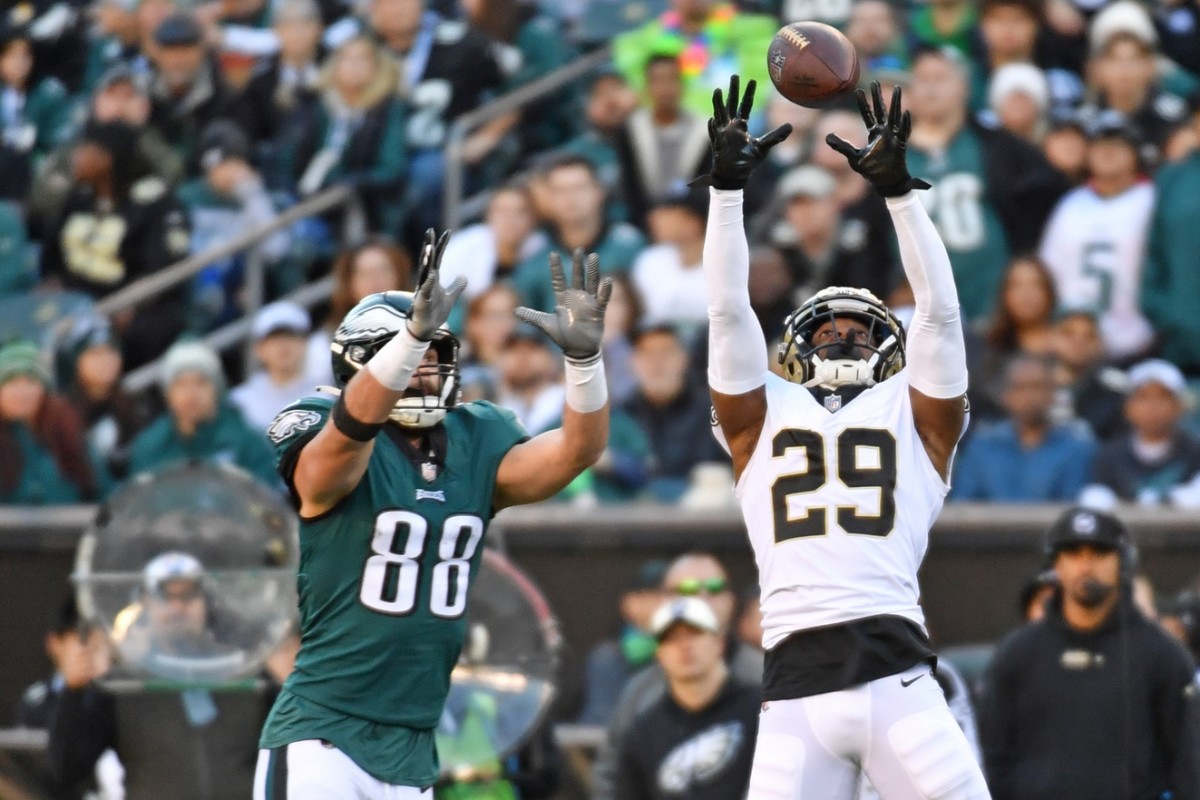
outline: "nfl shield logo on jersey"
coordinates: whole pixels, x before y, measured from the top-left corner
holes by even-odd
[[[438,473],[438,469],[436,464],[432,462],[424,462],[421,466],[421,475],[426,482],[433,482],[437,477]]]
[[[823,402],[826,409],[830,412],[836,412],[842,407],[842,397],[838,394],[830,394],[824,398]]]

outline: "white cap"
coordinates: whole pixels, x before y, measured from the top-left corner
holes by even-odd
[[[676,624],[683,623],[697,629],[711,633],[719,633],[719,623],[710,605],[702,599],[695,597],[675,597],[660,606],[651,619],[650,632],[656,639],[660,639]]]
[[[1020,92],[1029,96],[1040,111],[1044,113],[1048,107],[1049,99],[1049,88],[1047,80],[1042,70],[1032,64],[1020,63],[1013,63],[1002,66],[994,73],[990,81],[988,91],[988,103],[993,112],[997,110],[1003,100],[1011,93]]]
[[[181,341],[171,346],[164,355],[160,363],[160,377],[162,388],[167,389],[182,373],[195,372],[207,377],[220,391],[225,387],[224,373],[219,356],[212,348],[200,341]]]
[[[1128,376],[1128,385],[1130,393],[1149,383],[1156,383],[1167,389],[1178,398],[1186,401],[1188,397],[1188,392],[1185,380],[1181,372],[1173,363],[1160,359],[1151,359],[1139,363],[1130,369]]]
[[[279,301],[267,305],[261,308],[254,318],[252,329],[252,334],[255,339],[262,339],[274,333],[282,331],[303,335],[308,333],[311,329],[311,318],[305,309],[294,303],[286,301]]]
[[[204,576],[204,568],[197,558],[187,553],[176,551],[159,554],[143,567],[143,585],[148,592],[156,592],[164,582],[174,580],[187,580],[200,581]]]
[[[780,181],[778,187],[779,194],[786,202],[800,196],[823,199],[832,195],[836,188],[836,180],[830,172],[822,167],[810,164],[797,167],[786,173]]]
[[[1091,22],[1089,38],[1089,45],[1092,55],[1100,52],[1112,36],[1119,33],[1129,33],[1152,49],[1157,49],[1158,37],[1149,14],[1140,4],[1131,0],[1117,0],[1098,13]]]

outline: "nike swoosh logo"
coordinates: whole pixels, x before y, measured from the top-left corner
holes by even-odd
[[[922,678],[926,676],[927,673],[923,673],[909,680],[901,679],[902,687],[906,688]]]

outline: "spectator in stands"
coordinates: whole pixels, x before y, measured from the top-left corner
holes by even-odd
[[[484,293],[497,281],[509,278],[520,264],[545,246],[545,235],[536,228],[536,218],[528,185],[520,182],[510,182],[495,189],[490,196],[483,222],[452,232],[443,260],[442,281],[451,282],[460,275],[468,281],[464,296],[468,302]],[[452,329],[461,330],[462,320],[452,315],[450,322]]]
[[[547,430],[561,417],[563,396],[565,392],[556,358],[542,334],[529,326],[518,324],[509,335],[499,355],[499,384],[497,392],[497,403],[513,412],[527,433],[532,436]]]
[[[1157,358],[1137,364],[1129,373],[1129,390],[1124,409],[1130,431],[1106,441],[1098,451],[1086,497],[1089,503],[1118,500],[1146,505],[1169,505],[1185,508],[1200,508],[1200,440],[1181,427],[1181,421],[1192,401],[1182,375],[1174,365]]]
[[[260,61],[234,103],[232,114],[255,145],[273,142],[278,138],[284,121],[292,117],[295,108],[316,103],[319,92],[322,22],[317,0],[285,0],[275,4],[272,13],[272,26],[279,43],[278,51]]]
[[[58,343],[56,351],[56,382],[81,419],[86,430],[86,439],[92,455],[113,478],[126,477],[129,448],[134,438],[151,420],[152,410],[145,397],[127,392],[121,385],[123,362],[118,341],[107,320],[101,317],[85,316],[74,321]]]
[[[110,748],[117,753],[123,767],[126,800],[159,800],[168,786],[170,796],[184,800],[250,796],[257,757],[257,738],[273,700],[274,686],[268,691],[190,689],[180,692],[161,691],[110,693],[95,682],[106,674],[106,665],[83,660],[64,675],[64,687],[50,729],[48,757],[52,773],[61,784],[70,785],[91,774],[101,754]],[[138,602],[155,640],[164,650],[198,638],[208,644],[214,625],[214,600],[200,585],[195,573],[203,568],[187,553],[169,552],[158,555],[144,567]]]
[[[763,245],[757,245],[750,248],[750,267],[748,288],[752,308],[768,342],[773,343],[781,337],[786,318],[797,307],[795,285],[785,257],[778,249]],[[693,360],[697,362],[697,355],[694,349],[692,353]],[[703,346],[708,347],[705,340]]]
[[[1130,588],[1134,554],[1129,533],[1116,517],[1082,508],[1066,511],[1049,530],[1046,551],[1061,586],[1046,606],[1045,620],[1020,627],[1000,644],[988,670],[981,710],[981,734],[989,787],[995,800],[1042,800],[1072,798],[1190,797],[1200,792],[1200,774],[1195,667],[1183,647],[1135,607]]]
[[[0,105],[0,198],[22,201],[30,189],[32,177],[39,163],[67,134],[69,101],[65,87],[58,79],[46,75],[45,65],[34,65],[33,42],[28,28],[10,25],[0,26],[0,92],[6,100]]]
[[[441,218],[445,139],[455,118],[498,94],[515,73],[521,59],[514,49],[499,44],[468,24],[441,19],[436,13],[427,10],[425,0],[370,0],[368,11],[370,30],[397,62],[408,65],[400,83],[400,94],[409,106],[405,143],[410,152],[409,199],[413,209],[413,226],[417,231],[433,225]],[[465,139],[463,154],[468,164],[480,164],[497,146],[520,118],[515,112],[491,120]]]
[[[967,0],[938,0],[916,8],[911,14],[909,22],[909,32],[912,52],[925,48],[951,47],[964,56],[974,51],[978,25],[977,5]]]
[[[1085,109],[1088,113],[1105,109],[1115,110],[1126,116],[1144,136],[1143,154],[1148,164],[1153,165],[1159,160],[1161,149],[1174,129],[1186,120],[1187,104],[1182,97],[1165,89],[1158,76],[1157,59],[1157,38],[1148,13],[1139,4],[1124,0],[1111,4],[1094,19],[1090,28],[1090,57],[1087,73],[1089,77],[1089,102]]]
[[[1160,53],[1194,76],[1200,76],[1200,6],[1193,2],[1169,3],[1160,3],[1155,10],[1154,21],[1159,40]]]
[[[854,46],[864,73],[870,75],[881,69],[893,69],[906,67],[908,59],[901,21],[898,17],[898,11],[886,0],[861,0],[851,5],[850,14],[844,32]]]
[[[161,384],[168,409],[133,441],[129,473],[135,474],[156,468],[181,459],[191,459],[234,464],[271,487],[278,486],[279,480],[274,468],[274,459],[263,431],[252,429],[225,397],[225,380],[220,361],[216,353],[200,342],[187,341],[174,344],[161,361]]]
[[[645,86],[647,63],[653,55],[664,54],[680,58],[684,84],[683,107],[707,120],[712,110],[712,87],[727,85],[731,74],[738,73],[744,85],[752,79],[764,88],[768,82],[767,63],[764,55],[778,27],[778,21],[770,16],[740,11],[731,3],[714,0],[671,0],[671,9],[654,20],[615,38],[613,42],[613,63],[634,88],[641,93]]]
[[[1070,185],[1076,187],[1084,183],[1087,177],[1088,138],[1080,115],[1072,112],[1051,116],[1046,133],[1041,142],[1042,152],[1050,164],[1067,179]]]
[[[981,50],[977,57],[981,69],[977,72],[972,106],[979,111],[989,105],[988,85],[1004,67],[1019,64],[1037,67],[1039,77],[1031,75],[1028,81],[1040,83],[1042,109],[1072,107],[1078,103],[1082,95],[1082,83],[1075,71],[1079,64],[1072,62],[1070,44],[1056,39],[1046,21],[1054,0],[983,0],[979,8],[979,26]]]
[[[470,393],[475,397],[494,400],[499,383],[499,372],[503,353],[511,335],[517,326],[515,311],[519,304],[519,298],[510,284],[504,282],[493,284],[467,304],[465,327],[462,338],[463,347],[460,356],[461,377],[464,395]]]
[[[643,326],[672,326],[684,341],[690,343],[707,325],[707,297],[701,263],[709,197],[706,189],[690,189],[681,184],[679,188],[657,199],[648,217],[649,228],[654,244],[643,250],[633,262],[630,276],[641,301]]]
[[[15,721],[18,727],[48,731],[57,714],[59,704],[67,685],[67,676],[83,672],[92,673],[106,668],[109,655],[103,631],[81,620],[73,593],[59,606],[44,639],[45,650],[53,669],[49,677],[38,681],[28,687],[16,706]],[[36,763],[27,763],[27,769],[46,796],[59,800],[81,800],[92,795],[96,776],[86,775],[72,785],[61,785],[50,773],[46,759],[37,758]],[[115,753],[105,753],[105,759],[116,763]]]
[[[906,96],[912,113],[913,127],[908,149],[909,171],[931,182],[935,188],[921,195],[950,254],[963,315],[971,322],[987,316],[997,296],[1009,252],[1022,252],[1035,247],[1050,209],[1066,188],[1065,181],[1033,146],[1004,131],[989,129],[967,119],[968,64],[956,50],[944,48],[920,51],[914,56],[912,89]]]
[[[997,404],[1006,364],[1016,353],[1048,357],[1052,351],[1053,318],[1058,303],[1053,277],[1042,263],[1033,257],[1018,257],[1011,261],[1004,274],[999,301],[990,323],[982,332],[980,352],[972,354],[972,361],[977,363],[974,398],[980,401],[972,410],[986,418],[1002,412]],[[973,336],[968,334],[969,354]]]
[[[321,101],[310,107],[298,107],[284,127],[277,151],[279,174],[289,181],[288,188],[303,198],[335,184],[347,184],[357,190],[365,206],[369,230],[395,237],[406,209],[402,195],[409,162],[405,138],[406,112],[394,93],[397,87],[397,66],[374,41],[365,35],[357,35],[342,43],[325,62],[321,76]]]
[[[683,554],[672,561],[663,578],[662,589],[672,597],[695,597],[704,599],[711,607],[717,619],[719,629],[726,640],[724,659],[735,679],[744,684],[758,686],[762,678],[763,656],[761,649],[745,645],[738,641],[733,628],[736,605],[736,595],[723,565],[716,557],[708,553],[694,551]],[[629,680],[611,716],[605,740],[599,751],[593,770],[593,787],[592,800],[624,800],[615,786],[619,748],[635,717],[658,701],[666,690],[666,680],[661,664],[655,663]]]
[[[7,201],[0,201],[0,299],[32,289],[38,280],[36,259],[32,257],[29,245],[29,238],[25,224],[25,205]]]
[[[98,78],[89,103],[85,122],[122,122],[137,130],[136,152],[139,163],[137,177],[153,174],[169,186],[176,186],[184,174],[183,161],[156,128],[147,125],[150,113],[149,83],[125,64],[118,64]],[[27,202],[32,228],[37,232],[44,231],[56,221],[74,185],[71,156],[76,143],[70,140],[51,152],[41,164]]]
[[[68,402],[53,392],[51,372],[34,343],[17,340],[0,348],[0,505],[46,505],[93,501],[99,499],[102,483],[95,467],[90,461],[83,424]]]
[[[78,94],[85,96],[92,95],[102,77],[116,67],[129,65],[139,58],[142,38],[139,22],[139,5],[153,5],[154,1],[138,4],[128,0],[99,0],[92,5],[94,27],[88,39],[84,73]]]
[[[638,97],[621,74],[609,68],[601,68],[593,75],[584,104],[585,126],[580,133],[552,153],[551,157],[568,154],[582,156],[593,164],[599,181],[609,199],[610,206],[609,219],[625,219],[627,215],[624,204],[623,189],[623,171],[616,148],[616,141],[626,122],[638,107]]]
[[[554,300],[549,271],[545,268],[549,251],[568,254],[579,248],[588,253],[598,253],[601,275],[627,272],[635,258],[645,245],[645,240],[636,229],[625,223],[608,223],[604,211],[604,192],[593,164],[584,157],[565,154],[555,158],[541,170],[551,207],[547,233],[549,240],[545,247],[524,261],[513,274],[513,281],[521,295],[523,305],[542,311],[553,310]]]
[[[846,110],[835,109],[824,112],[815,123],[812,133],[813,140],[819,144],[811,152],[811,163],[828,171],[835,178],[836,184],[834,195],[837,200],[843,222],[848,227],[862,227],[865,231],[864,235],[869,256],[881,265],[896,261],[895,236],[884,201],[863,177],[850,168],[846,159],[831,148],[822,144],[831,133],[857,145],[865,144],[865,133],[860,115]]]
[[[211,121],[230,115],[233,97],[206,42],[203,27],[191,11],[176,11],[159,23],[153,33],[153,47],[143,50],[153,63],[151,90],[152,105],[150,123],[157,128],[181,157],[189,174],[197,174],[199,169],[197,150],[201,133]]]
[[[877,260],[878,253],[870,252],[867,228],[861,221],[843,223],[837,195],[837,181],[831,172],[814,164],[799,166],[783,176],[778,185],[778,196],[785,204],[782,223],[775,229],[772,244],[783,252],[793,279],[799,287],[811,287],[811,292],[822,286],[837,285],[865,288],[884,298],[898,279],[893,259]],[[808,289],[800,289],[798,293],[804,294]]]
[[[638,380],[638,389],[623,407],[649,436],[654,460],[653,476],[648,490],[657,500],[668,502],[678,500],[685,490],[692,471],[700,463],[725,460],[710,430],[710,405],[708,397],[692,390],[687,380],[689,365],[688,355],[674,329],[667,326],[642,328],[634,337],[633,367]]]
[[[506,89],[524,86],[568,64],[577,54],[565,34],[561,20],[554,15],[539,10],[536,3],[525,0],[460,0],[465,20],[499,45],[503,63],[518,58],[520,67],[507,77]],[[522,111],[523,123],[515,130],[521,139],[521,153],[536,153],[558,145],[575,133],[579,99],[573,86],[568,86],[532,102]],[[511,71],[511,66],[505,63],[504,68]]]
[[[1153,342],[1154,332],[1139,308],[1140,273],[1154,200],[1154,186],[1142,177],[1139,153],[1140,136],[1119,113],[1105,111],[1091,123],[1087,156],[1089,182],[1064,196],[1055,209],[1047,225],[1040,248],[1040,257],[1053,275],[1060,303],[1069,307],[1093,306],[1100,314],[1100,325],[1108,357],[1127,363],[1145,353]]]
[[[631,677],[653,661],[656,648],[655,639],[649,631],[651,618],[663,601],[661,582],[668,565],[662,560],[647,560],[640,565],[620,597],[618,609],[621,619],[621,631],[618,637],[598,643],[588,655],[585,669],[583,707],[577,720],[578,725],[605,725],[619,698],[621,691]]]
[[[412,289],[412,260],[406,251],[386,239],[370,238],[364,242],[341,253],[335,261],[332,272],[334,280],[329,312],[324,325],[315,330],[309,338],[306,360],[311,385],[333,385],[330,347],[334,331],[351,309],[365,297],[376,292],[396,290],[406,291]]]
[[[41,256],[42,281],[100,297],[171,264],[187,255],[189,238],[186,215],[162,180],[153,175],[138,177],[136,130],[124,122],[89,122],[72,153],[72,175],[75,183],[59,218],[44,238]],[[127,368],[133,369],[160,355],[182,330],[186,314],[186,286],[178,286],[132,312],[115,317]]]
[[[656,702],[635,717],[619,745],[616,795],[624,800],[662,800],[684,796],[698,800],[724,800],[744,795],[748,786],[761,701],[757,684],[742,684],[733,677],[721,655],[725,642],[712,608],[698,598],[686,597],[670,599],[654,613],[650,630],[658,641],[657,658],[666,676],[667,689]]]
[[[988,111],[984,114],[994,119],[1001,128],[1036,146],[1041,142],[1046,131],[1049,99],[1049,86],[1043,73],[1037,66],[1025,63],[1010,63],[999,68],[993,73],[988,85],[987,96]]]
[[[1052,336],[1052,351],[1054,355],[1063,418],[1074,417],[1086,422],[1098,441],[1107,440],[1128,429],[1123,415],[1125,376],[1120,371],[1105,364],[1105,351],[1097,312],[1090,308],[1067,308],[1057,313]]]
[[[633,335],[642,325],[642,303],[639,295],[628,275],[614,275],[613,286],[605,315],[602,348],[609,388],[610,406],[621,407],[637,389],[637,379],[632,367]]]
[[[1195,223],[1200,217],[1200,148],[1181,162],[1163,166],[1155,178],[1156,205],[1151,220],[1140,295],[1141,309],[1158,333],[1163,357],[1175,364],[1190,378],[1200,377],[1200,316],[1195,313],[1194,298],[1200,296],[1200,270],[1196,270],[1196,254],[1200,252],[1200,226]],[[1192,125],[1200,136],[1200,103],[1192,114]]]
[[[285,406],[311,393],[314,387],[308,382],[309,373],[306,368],[307,340],[312,325],[306,309],[287,301],[278,301],[261,308],[255,316],[251,331],[254,341],[255,355],[261,366],[243,383],[230,391],[230,400],[241,412],[248,425],[257,431],[266,431],[274,418]]]
[[[964,446],[956,461],[951,499],[997,502],[1048,502],[1073,500],[1084,486],[1092,464],[1095,444],[1085,425],[1078,422],[1055,424],[1051,416],[1054,400],[1054,377],[1052,364],[1044,358],[1021,353],[1012,358],[1005,372],[1002,400],[1009,419],[978,429]]]
[[[687,182],[703,171],[710,157],[706,117],[682,108],[683,87],[682,68],[678,57],[660,54],[652,56],[645,65],[645,103],[631,114],[615,140],[623,178],[622,196],[625,201],[629,222],[647,231],[647,216],[651,208],[662,199],[685,191]]]
[[[190,248],[194,255],[219,246],[275,220],[277,212],[260,174],[252,165],[251,143],[238,124],[225,118],[210,123],[201,134],[198,148],[202,177],[187,181],[177,191],[178,201],[187,209],[191,231]],[[206,330],[229,321],[240,314],[239,301],[246,256],[239,253],[211,263],[193,279],[191,307],[193,327]],[[287,229],[273,232],[256,245],[257,254],[263,260],[269,287],[274,295],[297,288],[302,279],[287,261],[290,243]]]

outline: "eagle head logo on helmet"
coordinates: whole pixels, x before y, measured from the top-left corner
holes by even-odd
[[[349,311],[335,332],[331,345],[333,374],[338,388],[344,389],[350,380],[406,323],[413,304],[413,294],[409,292],[388,291],[368,295]],[[411,388],[394,406],[389,418],[401,426],[421,429],[435,426],[443,420],[447,412],[460,401],[460,387],[458,361],[459,341],[445,326],[436,332],[430,346],[437,357],[437,365],[422,365],[414,375],[424,378],[436,375],[438,388],[436,394],[413,393]]]
[[[868,388],[898,373],[905,364],[903,325],[873,293],[865,289],[846,287],[829,287],[812,296],[788,316],[778,352],[778,361],[786,378],[811,389],[835,390],[855,387]],[[817,344],[812,339],[824,323],[834,324],[837,319],[853,319],[866,327],[865,341],[850,343],[838,338],[834,341]],[[863,357],[861,350],[866,350],[870,355]]]

